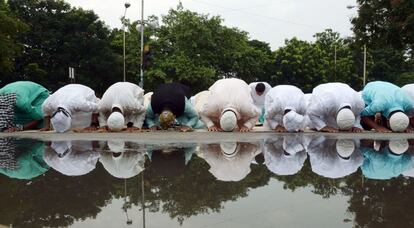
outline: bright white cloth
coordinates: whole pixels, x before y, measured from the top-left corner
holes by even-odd
[[[254,82],[249,84],[251,95],[254,103],[260,110],[265,104],[265,100],[266,94],[273,88],[266,82]],[[262,95],[259,96],[256,92],[255,88],[258,83],[263,83],[265,86],[265,90]]]
[[[210,166],[209,172],[213,175],[219,180],[224,181],[239,181],[245,178],[250,172],[250,163],[254,160],[255,156],[261,153],[262,149],[259,143],[250,143],[245,142],[241,143],[237,143],[236,152],[231,155],[226,155],[222,150],[220,144],[202,144],[199,151],[198,156],[204,159]]]
[[[193,105],[197,112],[198,113],[200,113],[203,107],[208,101],[208,99],[211,93],[210,91],[206,90],[207,91],[202,91],[198,93],[194,96],[193,96],[191,101]]]
[[[336,148],[336,143],[337,139],[327,139],[323,136],[319,136],[310,142],[308,149],[312,171],[317,174],[329,178],[339,178],[344,177],[353,173],[357,171],[359,167],[363,164],[364,159],[360,151],[359,142],[354,141],[355,143],[355,150],[348,159],[341,158],[337,152]]]
[[[112,111],[112,108],[116,107],[120,108],[124,116],[126,125],[130,122],[136,127],[141,128],[145,117],[144,98],[143,99],[144,90],[137,85],[127,82],[118,82],[109,87],[104,94],[99,104],[99,120],[100,126],[107,126],[107,120]]]
[[[139,152],[135,151],[129,152],[116,153],[106,152],[102,152],[99,160],[107,171],[113,176],[117,178],[123,178],[127,179],[135,176],[142,172],[146,168],[144,167],[145,159],[144,153]]]
[[[283,125],[283,119],[284,111],[288,109],[292,110],[299,114],[304,116],[306,113],[306,103],[304,97],[304,93],[298,88],[294,86],[288,85],[280,85],[273,88],[267,93],[265,103],[265,109],[267,126],[274,130],[278,126]]]
[[[59,89],[46,99],[42,106],[44,116],[50,116],[60,107],[65,108],[71,115],[71,128],[82,128],[90,126],[91,118],[92,113],[98,113],[98,105],[99,99],[95,96],[95,92],[90,88],[86,86],[78,84],[69,84]]]
[[[220,117],[223,110],[230,108],[236,111],[239,126],[242,125],[250,129],[255,125],[259,117],[260,113],[259,109],[253,104],[253,100],[250,94],[250,88],[243,80],[232,78],[228,79],[222,79],[215,82],[209,89],[211,93],[206,104],[203,107],[200,113],[200,117],[207,127],[210,127],[214,125],[219,126]]]
[[[363,128],[360,124],[360,114],[364,109],[365,105],[361,95],[346,84],[340,83],[325,83],[327,84],[322,84],[314,88],[312,94],[307,111],[308,116],[312,126],[318,130],[319,130],[327,126],[335,128],[338,128],[336,121],[336,116],[338,111],[342,108],[346,106],[350,106],[352,111],[355,116],[355,120],[354,127]]]
[[[287,136],[280,138],[266,140],[264,148],[264,154],[265,164],[270,171],[278,175],[291,175],[295,174],[301,170],[307,157],[306,149],[308,145],[304,145],[308,142],[301,136],[297,135]]]
[[[90,141],[62,141],[58,142],[52,142],[51,146],[45,148],[44,157],[44,161],[51,167],[55,170],[65,175],[70,176],[77,176],[84,175],[90,172],[94,169],[99,158],[99,152],[94,152]]]
[[[144,97],[144,105],[145,109],[147,109],[151,102],[151,99],[153,92],[149,92],[145,94]]]

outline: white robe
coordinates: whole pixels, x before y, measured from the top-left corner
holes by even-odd
[[[254,82],[249,84],[250,90],[250,92],[254,103],[260,110],[265,104],[265,100],[266,94],[273,88],[266,82]],[[258,83],[263,83],[265,86],[265,90],[262,95],[259,96],[256,92],[255,88]]]
[[[98,105],[99,99],[95,96],[95,92],[90,88],[86,86],[78,84],[69,84],[59,89],[46,99],[42,106],[44,116],[52,116],[55,111],[60,107],[64,108],[70,112],[72,116],[71,129],[76,128],[80,128],[89,127],[91,122],[91,115],[98,112]]]
[[[130,122],[134,124],[132,126],[140,128],[142,127],[145,116],[144,97],[143,99],[144,90],[138,86],[132,83],[126,82],[118,82],[109,87],[104,94],[99,104],[99,120],[100,126],[107,126],[107,120],[112,111],[112,107],[120,107],[125,119],[125,126]]]
[[[214,125],[219,126],[220,119],[222,111],[228,108],[234,109],[237,113],[238,124],[243,125],[249,129],[253,128],[258,120],[260,113],[256,106],[253,104],[253,100],[250,94],[250,88],[243,80],[233,78],[229,79],[222,79],[215,82],[209,89],[211,93],[206,104],[203,107],[200,113],[200,116],[202,120],[208,128]]]
[[[305,116],[306,112],[306,103],[304,97],[304,93],[298,88],[294,86],[288,85],[280,85],[273,88],[267,93],[265,103],[266,122],[268,126],[272,129],[274,129],[278,126],[283,125],[283,117],[285,109],[290,109],[301,115]]]
[[[342,83],[329,83],[325,84],[322,84],[314,88],[312,94],[307,111],[307,114],[309,118],[311,126],[319,130],[327,126],[335,128],[339,128],[336,122],[336,116],[341,107],[350,106],[351,109],[355,116],[355,120],[354,127],[362,128],[360,121],[360,113],[364,110],[365,106],[364,102],[360,94],[347,85]]]
[[[198,113],[200,113],[203,108],[203,107],[208,101],[209,95],[210,97],[211,92],[207,90],[208,91],[202,91],[198,93],[194,96],[193,96],[191,101],[193,105],[197,112]]]

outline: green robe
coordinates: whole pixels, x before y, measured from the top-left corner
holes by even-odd
[[[43,120],[42,104],[46,99],[49,95],[49,91],[42,86],[33,82],[27,81],[18,81],[7,85],[0,89],[0,95],[11,93],[16,93],[16,102],[14,110],[14,124],[24,125],[33,121],[38,120]],[[37,126],[40,128],[43,126]]]

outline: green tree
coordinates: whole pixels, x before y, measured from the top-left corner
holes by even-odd
[[[22,49],[22,45],[16,41],[16,38],[19,33],[24,33],[27,29],[27,25],[14,15],[10,12],[8,4],[4,0],[0,0],[0,51],[0,74],[1,75],[0,81],[4,81],[6,74],[10,73],[14,68],[14,61],[15,57],[21,54]]]
[[[373,46],[391,47],[404,50],[413,49],[414,41],[414,2],[411,0],[398,0],[393,1],[385,0],[357,0],[359,7],[358,12],[358,16],[352,19],[353,30],[358,40]]]
[[[70,5],[60,0],[9,0],[10,9],[30,26],[30,31],[24,34],[19,34],[19,41],[25,45],[24,55],[16,60],[16,71],[12,80],[31,80],[43,84],[53,91],[69,82],[68,75],[68,66],[74,67],[76,72],[76,82],[88,85],[94,89],[100,94],[113,82],[121,80],[122,72],[117,56],[111,48],[110,43],[111,39],[109,30],[102,21],[98,20],[98,16],[92,12],[70,7]]]
[[[276,77],[273,79],[279,84],[289,84],[297,86],[305,92],[311,92],[316,85],[327,82],[328,69],[324,67],[329,64],[325,57],[325,53],[320,47],[309,42],[299,40],[296,38],[285,41],[285,46],[276,50],[276,59],[275,63],[276,71]]]

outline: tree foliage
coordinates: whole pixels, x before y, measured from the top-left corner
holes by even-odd
[[[10,11],[7,2],[4,0],[0,0],[0,51],[0,75],[5,75],[13,71],[14,67],[14,60],[16,56],[20,55],[22,50],[22,46],[16,39],[19,33],[24,33],[27,29],[27,25],[24,23]],[[5,79],[1,76],[0,80],[2,81]]]

